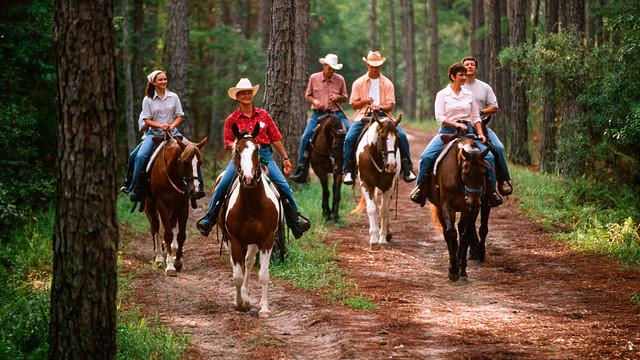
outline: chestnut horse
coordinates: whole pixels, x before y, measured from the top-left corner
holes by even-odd
[[[374,112],[371,118],[371,124],[358,144],[356,155],[357,164],[360,177],[362,197],[359,206],[351,212],[360,212],[366,205],[370,226],[370,250],[378,250],[392,239],[392,234],[390,229],[389,208],[392,191],[397,181],[400,170],[399,138],[396,127],[401,122],[402,113],[396,121],[390,116],[381,118]],[[380,219],[380,227],[378,223],[378,215]],[[376,203],[380,203],[379,208]]]
[[[201,149],[207,144],[207,137],[200,142],[196,144],[173,139],[168,140],[153,163],[150,173],[150,184],[149,191],[145,197],[145,205],[144,209],[150,224],[152,238],[154,243],[155,261],[157,265],[166,262],[166,275],[175,277],[182,267],[181,259],[186,235],[186,224],[189,213],[189,202],[197,187],[193,182],[198,181],[198,171],[202,163]],[[164,233],[164,245],[159,238],[160,220],[162,222]],[[174,234],[174,227],[178,226],[177,234]]]
[[[443,235],[447,244],[449,256],[449,279],[454,282],[462,278],[467,280],[467,252],[469,248],[477,239],[475,224],[480,207],[483,206],[485,194],[491,190],[488,186],[485,163],[484,159],[490,149],[480,150],[472,137],[464,136],[453,141],[448,152],[438,159],[434,176],[428,177],[427,191],[427,197],[434,206],[435,214],[438,219],[443,231]],[[457,233],[455,224],[457,211],[461,213]],[[484,245],[481,249],[484,253]],[[460,240],[458,243],[458,232]]]
[[[259,146],[255,139],[260,131],[260,124],[257,122],[251,134],[244,132],[240,133],[237,126],[233,124],[232,129],[236,139],[233,160],[238,174],[239,184],[230,194],[223,227],[223,237],[229,246],[231,255],[230,259],[233,271],[233,282],[236,288],[235,301],[235,309],[243,311],[250,311],[250,302],[248,293],[249,279],[257,253],[260,252],[260,263],[259,278],[262,288],[259,316],[267,318],[270,314],[267,295],[269,280],[269,262],[281,214],[278,197],[267,182],[267,175],[263,173],[259,157]]]
[[[319,119],[320,124],[318,128],[311,144],[310,161],[311,166],[314,172],[318,177],[322,186],[322,204],[323,216],[326,221],[332,221],[336,227],[339,223],[339,209],[341,197],[342,174],[343,160],[343,147],[346,133],[346,129],[338,117],[332,114],[328,114]],[[329,204],[330,193],[328,185],[328,174],[333,173],[333,187],[332,185],[333,198],[331,208]]]

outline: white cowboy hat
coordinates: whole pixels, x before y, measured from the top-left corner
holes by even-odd
[[[372,66],[377,67],[382,65],[386,60],[386,58],[381,56],[380,52],[378,51],[369,51],[367,56],[365,59],[363,56],[362,60]]]
[[[324,58],[320,58],[319,61],[322,64],[326,64],[330,66],[332,68],[336,70],[340,70],[343,66],[343,64],[339,64],[337,55],[333,54],[327,54]]]
[[[258,91],[259,87],[259,85],[252,86],[252,85],[249,79],[245,78],[241,78],[234,88],[232,87],[228,89],[228,96],[234,100],[238,100],[236,96],[238,92],[248,90],[252,90],[253,92],[254,97]]]

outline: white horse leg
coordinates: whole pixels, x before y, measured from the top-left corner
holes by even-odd
[[[252,269],[255,262],[256,256],[258,249],[257,245],[253,244],[248,246],[247,253],[245,257],[244,279],[241,294],[242,294],[242,298],[244,302],[247,309],[250,308],[249,287],[249,281]]]
[[[389,209],[392,191],[388,191],[384,193],[383,192],[382,196],[380,208],[381,221],[381,225],[379,233],[379,244],[383,245],[387,244],[387,236],[391,234],[390,230]]]
[[[235,310],[245,311],[244,304],[241,291],[243,283],[243,271],[242,267],[240,263],[234,263],[233,259],[231,259],[231,263],[233,272],[233,282],[236,289],[234,304]]]
[[[160,239],[158,231],[152,234],[155,250],[155,258],[154,263],[159,266],[160,265],[164,265],[165,261],[164,258],[163,245],[163,241]]]
[[[269,265],[271,253],[271,249],[260,252],[260,268],[259,277],[262,288],[262,293],[261,297],[260,306],[259,317],[264,318],[269,317],[271,313],[268,307],[268,287],[270,279],[269,270]]]
[[[369,218],[370,230],[369,228],[370,238],[370,250],[379,250],[380,246],[378,242],[378,234],[379,230],[377,220],[377,209],[374,194],[368,194],[363,186],[362,191],[365,196],[366,205],[368,218]],[[375,192],[375,188],[373,191]]]
[[[168,276],[177,276],[177,272],[174,265],[176,256],[175,255],[177,251],[178,246],[177,241],[177,234],[173,233],[173,230],[171,230],[171,234],[173,238],[171,245],[171,251],[168,251],[166,255],[166,264],[165,274]]]

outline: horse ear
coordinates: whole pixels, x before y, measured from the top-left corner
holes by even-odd
[[[176,140],[177,144],[180,146],[181,150],[184,150],[187,144],[180,140]]]
[[[381,123],[380,123],[378,114],[374,111],[373,111],[371,116],[372,120],[373,120],[379,124],[377,125],[381,125]]]
[[[232,130],[234,135],[238,140],[241,136],[241,135],[238,127],[236,123],[233,123],[232,126]]]
[[[253,138],[257,137],[260,131],[260,122],[256,122],[256,123],[253,130],[251,134]]]
[[[398,118],[394,121],[394,127],[397,127],[402,119],[403,115],[403,113],[401,113]]]
[[[205,137],[203,140],[196,144],[196,146],[198,149],[202,149],[208,142],[208,137]]]
[[[467,150],[463,147],[462,146],[461,152],[463,156],[466,160],[469,160],[470,156],[469,152],[467,152]]]

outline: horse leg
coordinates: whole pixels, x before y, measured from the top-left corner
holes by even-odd
[[[488,232],[488,223],[491,210],[491,207],[487,205],[482,205],[480,215],[481,213],[480,230],[480,239],[478,245],[478,259],[481,263],[485,261],[486,253],[485,245]]]
[[[157,210],[155,201],[152,200],[151,197],[147,197],[145,209],[146,214],[150,224],[151,233],[154,246],[154,251],[155,257],[154,262],[157,266],[164,265],[164,261],[163,246],[159,236],[160,224],[159,216]]]
[[[470,248],[469,253],[469,262],[473,265],[478,265],[480,262],[480,247],[478,235],[475,224],[479,210],[475,210],[472,219],[469,221],[473,221],[472,226],[469,230],[470,230],[469,239]]]
[[[186,238],[186,226],[188,214],[188,206],[185,202],[185,206],[183,206],[178,219],[177,220],[178,225],[177,242],[176,256],[175,263],[175,267],[178,272],[182,270],[182,263],[181,259],[183,254],[183,249]]]
[[[166,253],[166,263],[165,274],[168,276],[177,276],[177,272],[175,266],[175,255],[178,247],[177,243],[176,234],[174,234],[173,230],[175,226],[175,221],[171,210],[164,206],[160,206],[160,211],[164,232],[164,241]]]
[[[328,178],[327,173],[320,172],[316,174],[319,178],[322,188],[322,210],[323,218],[326,222],[331,220],[331,211],[329,207],[329,200],[330,194],[328,188]]]
[[[247,250],[242,248],[242,246],[238,240],[234,238],[230,239],[231,252],[230,261],[232,266],[233,276],[233,282],[236,289],[234,304],[235,309],[241,311],[245,311],[249,310],[245,305],[242,294],[243,278],[243,269],[245,257]]]
[[[367,192],[363,185],[362,190],[366,203],[367,213],[369,220],[370,227],[369,231],[370,237],[370,250],[380,250],[380,244],[378,241],[379,234],[378,236],[379,230],[377,220],[377,209],[375,201],[375,189],[376,188],[372,189],[372,193]]]
[[[390,221],[389,210],[390,202],[392,191],[388,191],[381,194],[382,199],[380,207],[381,221],[381,225],[379,235],[379,244],[387,244],[392,238],[392,234],[390,228]]]
[[[443,229],[443,235],[447,243],[450,263],[449,266],[449,274],[448,274],[450,281],[455,282],[459,279],[459,266],[457,257],[458,249],[458,243],[457,234],[455,226],[455,212],[451,210],[447,207],[443,207],[438,213],[440,222]]]
[[[475,222],[477,215],[477,210],[474,210],[470,212],[465,211],[461,215],[459,223],[459,228],[460,246],[458,252],[458,258],[460,270],[460,277],[466,281],[467,277],[467,271],[466,273],[467,263],[467,253],[470,244],[473,238],[475,231]]]
[[[259,317],[264,318],[269,317],[271,313],[268,307],[268,287],[270,279],[269,270],[269,266],[271,253],[271,249],[260,252],[260,268],[259,277],[262,289],[261,299],[260,304]]]
[[[258,245],[252,244],[248,246],[246,255],[245,256],[244,277],[243,284],[241,290],[241,294],[245,309],[248,310],[250,309],[249,287],[249,283],[251,272],[255,263],[256,255],[258,251]]]
[[[333,195],[331,216],[334,226],[339,226],[339,212],[341,197],[342,173],[334,173],[333,178],[333,182],[332,191]]]

